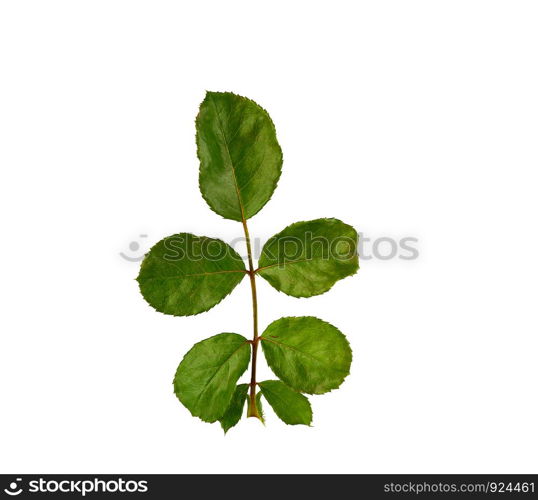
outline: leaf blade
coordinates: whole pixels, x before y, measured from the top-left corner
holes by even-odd
[[[250,345],[246,339],[240,335],[233,333],[222,333],[196,343],[184,357],[177,369],[174,379],[174,391],[179,400],[192,414],[207,422],[214,422],[222,417],[230,405],[237,381],[243,372],[247,369],[250,358]]]
[[[312,410],[308,399],[303,395],[286,386],[282,381],[276,380],[269,380],[259,383],[260,389],[268,403],[269,403],[279,418],[285,423],[289,425],[310,425],[312,421]]]
[[[237,385],[228,408],[221,418],[219,420],[225,434],[238,423],[241,418],[246,400],[249,386],[248,384],[241,384]]]
[[[270,239],[263,247],[259,262],[257,273],[276,289],[294,297],[309,297],[325,293],[338,281],[356,273],[359,268],[357,248],[358,234],[353,227],[337,219],[326,218],[294,223]]]
[[[225,218],[238,221],[252,217],[269,201],[275,189],[281,173],[282,161],[282,152],[277,140],[274,125],[268,113],[252,100],[227,92],[207,92],[196,119],[196,132],[197,151],[200,164],[199,185],[203,197],[213,211]]]
[[[288,386],[298,391],[311,394],[322,394],[339,387],[349,373],[352,357],[352,353],[346,337],[334,326],[315,317],[306,316],[304,317],[284,317],[271,323],[263,333],[261,337],[262,348],[268,364],[274,373]]]
[[[163,239],[153,246],[143,260],[137,280],[143,297],[156,311],[177,316],[185,316],[197,314],[209,310],[225,298],[236,287],[246,274],[245,263],[233,248],[221,240],[184,233],[180,233]]]

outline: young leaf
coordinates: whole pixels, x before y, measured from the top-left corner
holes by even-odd
[[[276,380],[270,380],[259,383],[260,389],[264,397],[271,406],[279,418],[287,424],[292,425],[302,424],[305,425],[310,425],[312,421],[312,412],[310,404],[307,398],[303,395],[286,386],[283,382]]]
[[[267,112],[252,100],[226,92],[207,92],[196,120],[196,139],[200,164],[199,182],[202,195],[212,210],[224,218],[240,221],[248,219],[257,213],[271,198],[281,173],[282,159],[282,152],[276,138],[275,128]]]
[[[138,278],[141,293],[149,304],[159,312],[176,316],[185,316],[197,314],[209,310],[227,296],[243,278],[246,274],[244,261],[230,246],[221,240],[185,233],[181,233],[163,239],[153,246],[143,260]]]
[[[236,386],[232,399],[228,408],[224,414],[220,419],[221,426],[225,433],[237,424],[241,418],[248,391],[249,385],[247,384],[241,384]]]
[[[286,384],[297,391],[313,394],[321,394],[339,387],[349,372],[352,356],[348,341],[338,329],[330,324],[314,317],[286,317],[275,321],[269,325],[262,335],[261,340],[262,347],[268,363],[273,372]]]
[[[259,418],[261,422],[265,424],[265,418],[264,414],[261,400],[262,394],[262,392],[258,392],[256,396],[256,406]]]
[[[222,417],[230,405],[237,381],[241,375],[248,367],[251,349],[247,340],[240,335],[233,333],[222,333],[195,344],[185,356],[178,367],[174,380],[174,391],[177,397],[193,416],[197,416],[207,422],[214,422]]]
[[[354,228],[335,218],[294,223],[270,239],[263,248],[259,263],[258,274],[268,281],[274,288],[294,297],[309,297],[321,294],[329,290],[336,281],[356,273],[358,269],[357,243],[358,236]]]

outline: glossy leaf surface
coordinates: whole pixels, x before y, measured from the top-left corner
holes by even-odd
[[[262,335],[261,340],[262,348],[270,368],[285,384],[298,391],[313,394],[321,394],[329,391],[338,388],[349,373],[352,355],[348,341],[345,337],[337,328],[326,322],[314,317],[286,317],[275,321],[269,325]]]
[[[258,274],[268,281],[274,288],[294,297],[308,297],[321,294],[328,290],[339,280],[356,273],[358,269],[357,243],[358,235],[354,228],[337,219],[319,219],[292,224],[274,236],[264,245],[259,262]]]
[[[149,304],[159,312],[176,316],[188,316],[209,310],[226,297],[245,276],[245,265],[243,259],[227,244],[221,240],[185,233],[181,233],[163,239],[153,246],[143,260],[138,278],[141,293]]]
[[[268,202],[274,191],[281,173],[282,161],[282,152],[276,138],[275,128],[267,112],[252,100],[226,92],[207,92],[196,120],[196,138],[200,165],[199,182],[202,195],[212,210],[225,218],[239,221],[252,217]]]
[[[237,381],[241,375],[248,367],[251,349],[246,339],[240,335],[233,333],[222,333],[197,343],[186,355],[178,367],[174,380],[174,390],[177,397],[193,416],[196,416],[207,422],[213,422],[223,417],[230,405],[236,386]]]

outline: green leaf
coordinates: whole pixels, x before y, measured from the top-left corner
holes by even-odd
[[[225,433],[237,424],[241,418],[248,391],[249,385],[247,384],[241,384],[236,386],[232,399],[228,408],[224,414],[220,419],[221,426]]]
[[[315,317],[285,317],[271,323],[263,333],[261,338],[262,348],[271,369],[285,384],[298,391],[313,394],[321,394],[339,387],[349,372],[352,357],[352,353],[348,342],[344,335],[334,326]]]
[[[246,273],[244,261],[230,246],[221,240],[184,233],[180,233],[161,240],[152,248],[143,260],[138,278],[141,293],[149,304],[158,311],[176,316],[185,316],[197,314],[209,310],[227,296],[243,278]]]
[[[279,418],[287,424],[292,425],[302,424],[305,425],[310,425],[312,421],[312,410],[308,399],[303,395],[290,388],[282,382],[277,380],[270,380],[259,383],[260,390]]]
[[[174,391],[177,397],[193,416],[196,416],[207,422],[214,422],[222,417],[230,405],[237,381],[242,373],[247,369],[250,357],[250,344],[243,336],[233,333],[222,333],[195,344],[185,356],[178,367],[174,380]]]
[[[207,92],[196,120],[196,138],[200,169],[199,182],[202,195],[212,210],[224,218],[240,221],[254,216],[271,198],[281,173],[282,159],[282,152],[276,138],[275,128],[268,113],[252,100],[226,92]]]
[[[264,245],[259,262],[258,274],[268,281],[274,288],[294,297],[309,297],[327,292],[338,280],[357,273],[358,267],[357,243],[358,235],[354,228],[335,218],[294,223],[273,237]]]
[[[261,422],[265,424],[265,418],[264,414],[261,400],[262,394],[262,392],[258,392],[256,396],[256,406],[258,414],[258,416],[261,421]]]

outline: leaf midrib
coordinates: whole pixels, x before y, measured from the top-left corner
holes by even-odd
[[[202,396],[205,392],[212,381],[222,368],[240,349],[246,345],[248,345],[248,341],[245,339],[220,365],[213,374],[210,378],[205,384],[202,390],[199,394],[197,398],[195,403],[195,407],[198,407],[199,402]]]
[[[295,264],[304,262],[317,261],[321,260],[326,261],[331,261],[333,262],[337,259],[326,259],[322,257],[314,257],[310,258],[307,258],[288,261],[282,262],[277,262],[277,263],[266,266],[261,267],[256,270],[256,273],[268,269],[279,266],[283,266],[284,267],[287,265],[291,264]],[[347,260],[350,260],[354,257],[351,257],[351,258]]]
[[[238,183],[235,169],[229,149],[228,142],[223,128],[222,123],[218,109],[216,104],[212,95],[210,93],[209,97],[211,101],[214,108],[217,119],[217,124],[225,146],[226,152],[228,156],[229,162],[232,172],[236,193],[238,200],[241,216],[241,220],[245,222],[244,209],[241,194]]]
[[[259,339],[264,340],[271,342],[280,346],[286,347],[307,357],[309,357],[313,359],[319,363],[323,366],[330,366],[331,364],[332,363],[327,363],[317,358],[311,354],[307,352],[302,351],[294,346],[273,340],[263,336]]]
[[[287,261],[282,263],[277,262],[277,263],[266,266],[261,267],[256,270],[256,273],[263,270],[278,266],[285,266],[289,264],[292,264],[314,260],[320,260],[320,258],[314,258],[308,259],[304,258],[306,259],[300,259],[291,261]]]
[[[262,394],[265,390],[265,393],[269,393],[272,397],[278,400],[283,403],[286,403],[286,399],[282,397],[281,396],[277,391],[269,389],[267,385],[263,385],[263,381],[260,385],[260,386],[262,390]],[[295,394],[301,394],[297,392],[292,390]],[[267,397],[264,393],[264,397],[265,395],[267,400]]]
[[[279,411],[284,415],[291,420],[295,420],[294,419],[303,423],[303,415],[296,415],[304,410],[304,408],[297,408],[298,405],[304,401],[301,397],[297,398],[296,402],[292,402],[295,412],[292,411],[291,416],[287,409],[291,406],[288,401],[284,398],[276,391],[269,389],[261,383],[260,386],[262,391],[267,400],[267,394],[265,394],[269,392],[272,397],[280,402],[282,407],[284,407],[284,412],[280,407]],[[289,389],[294,393],[302,397],[302,393]],[[309,402],[308,405],[311,409]]]
[[[188,274],[176,275],[161,277],[154,277],[156,276],[151,277],[139,278],[143,281],[160,280],[165,280],[183,278],[205,276],[221,274],[230,273],[247,273],[247,270],[224,270],[220,271],[202,273]]]

